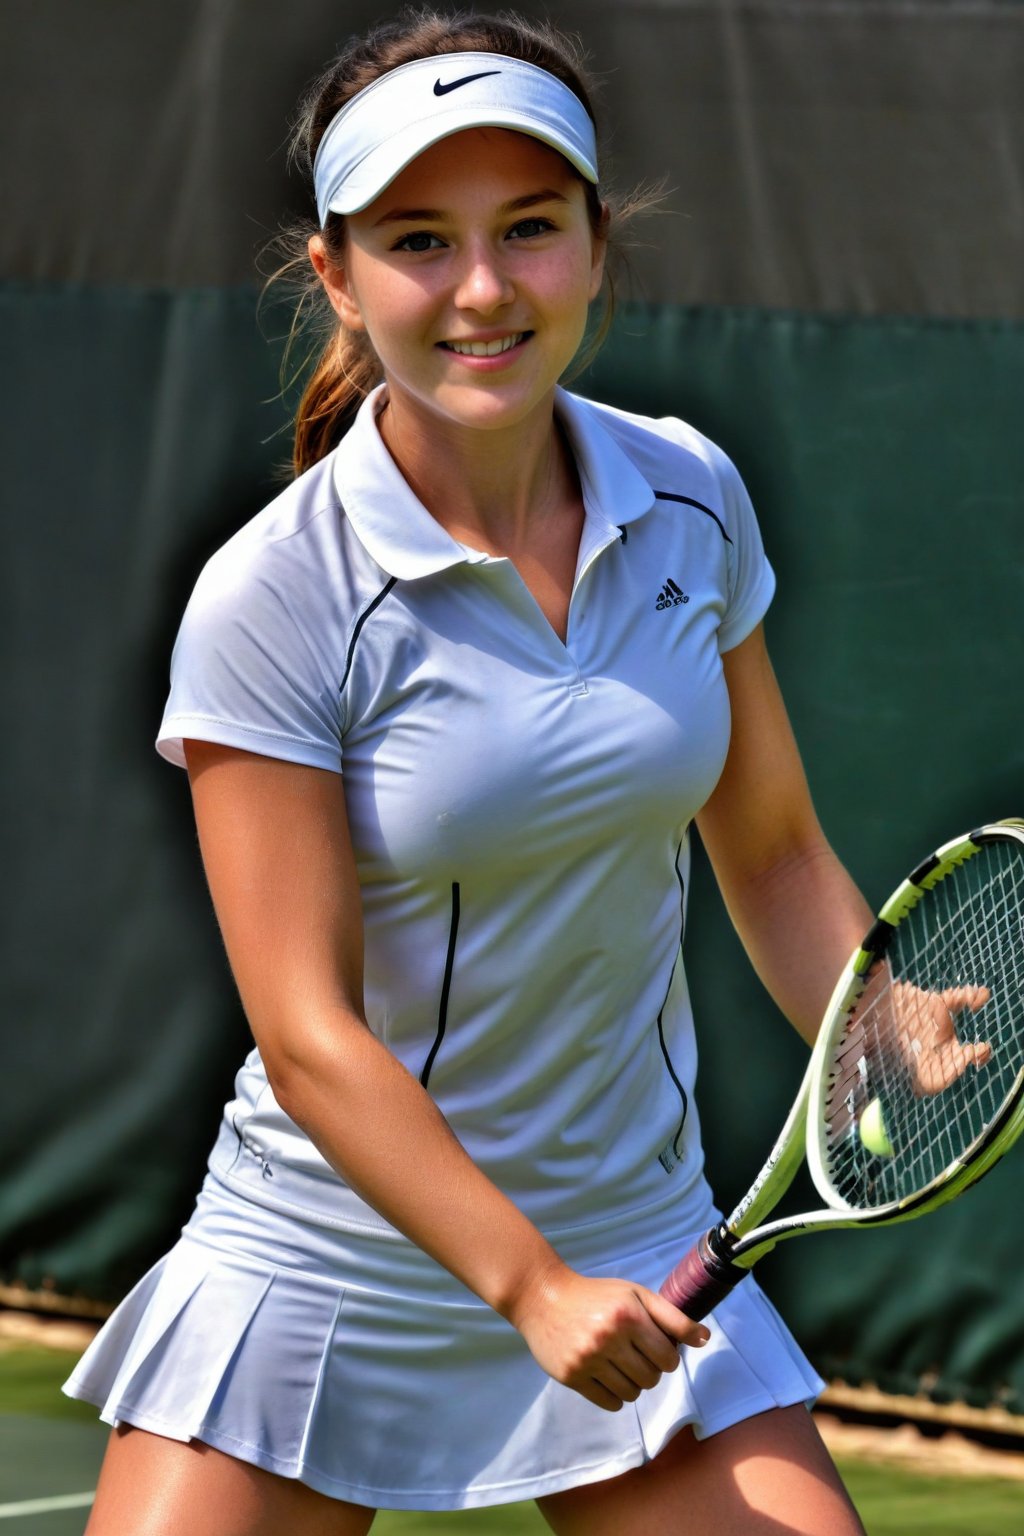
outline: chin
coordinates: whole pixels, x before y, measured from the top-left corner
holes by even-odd
[[[494,430],[513,426],[527,419],[540,409],[549,409],[554,396],[555,382],[542,391],[531,390],[527,393],[505,394],[499,391],[472,390],[469,395],[462,391],[460,399],[439,400],[434,408],[455,424],[482,430]]]

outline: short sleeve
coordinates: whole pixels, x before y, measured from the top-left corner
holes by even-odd
[[[201,575],[186,610],[172,654],[170,693],[156,743],[162,757],[185,767],[183,740],[195,738],[309,766],[341,772],[341,724],[336,682],[316,640],[318,628],[287,568],[277,571],[271,562],[255,563],[232,557],[230,544],[213,557]]]
[[[719,649],[722,654],[740,644],[756,627],[768,609],[775,590],[775,575],[765,553],[758,523],[751,501],[739,473],[727,455],[716,450],[716,469],[722,497],[728,564],[728,589],[726,609],[719,629]]]

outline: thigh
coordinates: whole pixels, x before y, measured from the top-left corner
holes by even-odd
[[[86,1536],[182,1536],[283,1536],[366,1536],[376,1511],[324,1496],[296,1480],[281,1477],[195,1441],[184,1443],[125,1426],[111,1435]]]
[[[654,1460],[617,1477],[537,1500],[542,1513],[557,1536],[692,1536],[864,1536],[864,1531],[808,1410],[800,1406],[764,1412],[698,1442],[688,1428],[681,1430]]]

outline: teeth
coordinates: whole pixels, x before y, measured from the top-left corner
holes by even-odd
[[[481,356],[495,356],[510,349],[521,341],[525,333],[518,333],[507,337],[488,342],[460,342],[452,341],[445,343],[448,348],[462,355]]]

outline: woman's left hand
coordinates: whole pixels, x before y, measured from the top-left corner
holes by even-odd
[[[891,993],[892,1024],[898,1057],[908,1076],[913,1093],[918,1097],[936,1095],[952,1085],[972,1066],[981,1067],[991,1058],[992,1050],[987,1041],[961,1043],[955,1028],[955,1016],[965,1012],[977,1012],[990,1000],[990,990],[983,986],[957,986],[937,993],[924,991],[908,982],[894,982]]]

